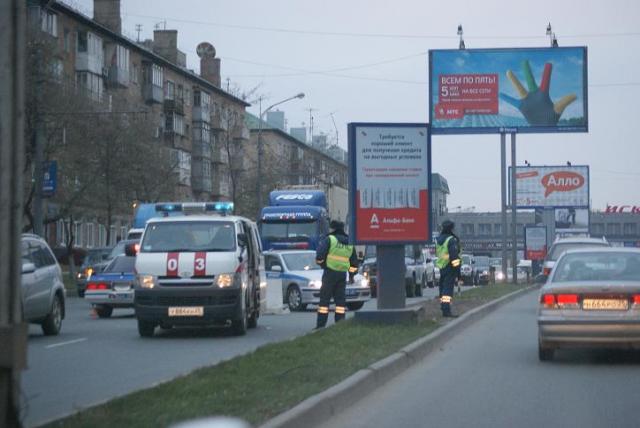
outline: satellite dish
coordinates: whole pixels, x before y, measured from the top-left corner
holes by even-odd
[[[213,58],[216,54],[216,51],[213,45],[207,42],[201,42],[197,47],[197,51],[196,49],[197,54],[200,58],[209,57]]]

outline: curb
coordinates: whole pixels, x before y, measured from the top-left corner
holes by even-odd
[[[418,362],[431,352],[446,342],[454,335],[501,306],[535,289],[539,285],[532,285],[523,289],[515,291],[473,309],[429,334],[404,347],[397,352],[359,371],[326,390],[306,399],[294,407],[265,422],[260,428],[293,428],[302,426],[313,427],[325,422],[330,417],[350,407],[375,389],[380,387]]]

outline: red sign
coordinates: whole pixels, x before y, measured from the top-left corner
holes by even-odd
[[[498,114],[498,83],[499,79],[497,74],[448,74],[439,76],[439,100],[435,107],[435,115],[436,119],[460,119],[466,114],[480,114],[493,115]]]
[[[630,205],[625,205],[617,206],[607,205],[605,212],[605,214],[618,213],[623,213],[640,214],[640,206]]]
[[[558,171],[546,175],[542,178],[541,182],[545,189],[545,197],[547,197],[554,192],[569,192],[578,189],[584,185],[585,179],[583,175],[570,171]]]
[[[194,276],[205,276],[206,274],[206,252],[197,252],[195,253],[194,262]]]

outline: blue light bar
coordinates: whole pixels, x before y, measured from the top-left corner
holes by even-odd
[[[177,212],[182,211],[182,204],[180,203],[161,203],[155,205],[155,210],[158,212]]]
[[[232,202],[212,202],[206,204],[205,209],[207,211],[212,211],[222,213],[229,213],[233,212],[234,208],[234,203]]]
[[[210,202],[206,203],[202,202],[184,202],[182,203],[160,203],[155,205],[156,211],[165,213],[165,216],[172,212],[181,212],[185,214],[190,214],[210,212],[214,212],[224,214],[228,214],[234,211],[234,202]]]

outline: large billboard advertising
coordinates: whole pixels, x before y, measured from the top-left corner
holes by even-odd
[[[403,124],[349,123],[350,192],[350,216],[352,228],[351,237],[356,244],[399,244],[429,242],[429,198],[428,185],[430,174],[428,124]]]
[[[525,259],[530,260],[542,260],[545,258],[547,251],[547,230],[546,226],[525,226]]]
[[[432,134],[468,134],[491,133],[588,132],[587,87],[587,47],[557,47],[551,48],[429,50],[429,70],[430,88],[429,119]]]
[[[518,208],[568,208],[589,207],[589,166],[516,166],[516,204]],[[509,167],[509,176],[511,176],[511,167]]]

